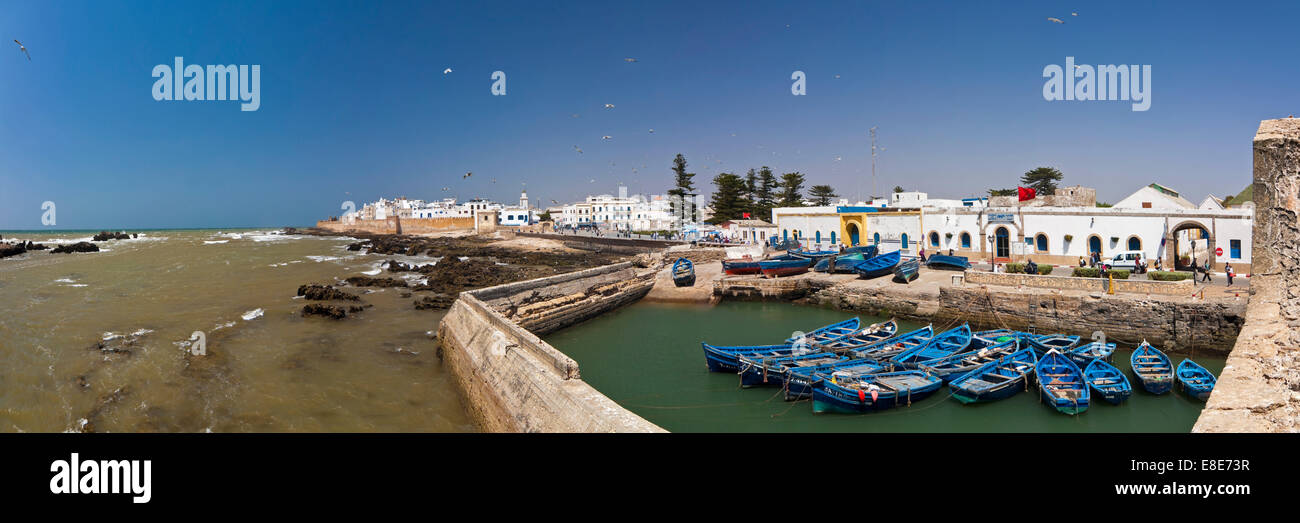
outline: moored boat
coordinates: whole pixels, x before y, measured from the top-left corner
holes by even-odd
[[[797,368],[814,368],[848,360],[849,358],[828,353],[815,353],[777,357],[761,357],[745,355],[738,355],[738,372],[740,376],[741,386],[745,388],[759,386],[785,386],[786,378],[791,370]]]
[[[675,285],[679,287],[688,287],[694,285],[696,278],[693,266],[693,262],[686,258],[678,258],[674,263],[672,267],[672,277]]]
[[[832,375],[832,379],[824,380],[821,385],[813,390],[813,409],[814,413],[831,412],[860,413],[882,410],[901,405],[910,405],[927,397],[942,386],[942,382],[939,378],[916,371],[899,371],[893,372],[866,374],[852,377]]]
[[[958,353],[945,357],[920,362],[917,366],[918,370],[940,377],[946,383],[966,374],[987,364],[998,360],[1019,350],[1015,340],[1009,340],[987,347]]]
[[[921,362],[942,358],[965,351],[971,342],[971,331],[968,324],[964,324],[958,327],[936,335],[925,343],[902,352],[890,358],[889,362],[898,368],[916,369]]]
[[[759,262],[760,270],[764,276],[771,278],[801,274],[807,272],[813,260],[806,258],[790,257],[788,258],[776,258],[765,260]]]
[[[1117,405],[1121,403],[1131,395],[1132,391],[1131,385],[1126,376],[1119,369],[1099,358],[1090,360],[1083,372],[1084,378],[1091,390],[1107,402]]]
[[[920,329],[891,338],[860,346],[847,348],[851,357],[873,360],[885,365],[889,364],[888,360],[896,355],[925,343],[934,337],[933,326],[927,326]],[[838,342],[822,344],[823,350],[838,350]]]
[[[829,341],[813,344],[814,348],[830,352],[841,353],[882,340],[888,339],[896,334],[898,326],[894,318],[884,322],[878,323],[859,329],[848,335]]]
[[[1040,335],[1026,334],[1021,337],[1027,344],[1037,352],[1040,359],[1051,350],[1056,350],[1063,353],[1077,344],[1081,336],[1073,335],[1068,336],[1055,334]]]
[[[846,359],[832,364],[815,367],[801,367],[792,369],[786,376],[785,400],[789,401],[807,398],[812,395],[812,391],[834,375],[850,377],[876,373],[886,370],[885,367],[871,360],[863,359]]]
[[[956,256],[940,255],[936,254],[927,258],[926,263],[927,267],[931,269],[948,270],[965,270],[970,269],[971,265],[966,257],[960,256]]]
[[[855,317],[851,319],[823,326],[808,333],[786,339],[783,344],[771,345],[737,346],[717,346],[702,342],[708,369],[712,372],[738,372],[738,356],[742,354],[757,357],[778,357],[792,355],[797,351],[806,352],[816,352],[811,348],[814,344],[827,342],[841,338],[855,332],[860,324],[860,318]]]
[[[1004,356],[993,362],[987,363],[970,372],[955,378],[948,384],[954,398],[964,403],[987,402],[1008,398],[1028,388],[1029,378],[1037,363],[1037,354],[1031,349],[1025,348]]]
[[[1081,368],[1086,368],[1092,360],[1099,359],[1108,363],[1112,361],[1112,356],[1116,347],[1116,343],[1091,342],[1066,350],[1065,354]]]
[[[911,259],[900,263],[893,269],[895,280],[907,283],[917,278],[919,274],[919,260],[915,259]]]
[[[1163,394],[1169,391],[1172,387],[1174,379],[1174,370],[1171,360],[1164,353],[1153,347],[1144,340],[1140,346],[1134,350],[1130,358],[1131,368],[1146,391],[1153,394]]]
[[[896,251],[879,255],[865,260],[856,265],[854,269],[862,278],[872,278],[892,273],[893,269],[901,260],[901,255],[899,251]]]
[[[724,273],[730,275],[737,275],[758,274],[761,270],[758,260],[754,260],[751,256],[747,256],[740,258],[723,259],[722,264]]]
[[[866,245],[864,246],[860,245],[847,248],[843,251],[843,254],[851,254],[858,253],[863,254],[865,259],[868,259],[877,255],[878,253],[878,247],[875,245]]]
[[[1053,349],[1048,351],[1038,362],[1035,371],[1038,379],[1041,399],[1060,413],[1076,415],[1088,410],[1090,397],[1089,389],[1084,380],[1082,371],[1071,361],[1057,350]]]
[[[1177,367],[1177,379],[1186,394],[1200,400],[1204,401],[1208,399],[1217,381],[1214,375],[1205,368],[1189,359],[1183,359]]]

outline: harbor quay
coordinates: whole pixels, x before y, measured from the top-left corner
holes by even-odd
[[[553,332],[642,300],[714,303],[727,299],[785,301],[918,320],[941,326],[964,321],[973,326],[1088,336],[1099,331],[1111,341],[1134,345],[1143,341],[1176,354],[1197,350],[1227,353],[1228,362],[1194,430],[1198,432],[1292,431],[1300,411],[1300,397],[1292,391],[1300,372],[1295,325],[1300,324],[1300,228],[1295,227],[1300,171],[1300,119],[1262,121],[1255,143],[1254,203],[1226,218],[1248,225],[1248,238],[1239,238],[1225,261],[1250,257],[1250,284],[1244,288],[1193,285],[1190,280],[1170,281],[1076,277],[1068,271],[1046,275],[1008,274],[976,269],[957,271],[922,269],[911,283],[842,275],[809,273],[791,277],[727,276],[717,269],[720,261],[763,246],[708,247],[677,245],[640,254],[622,264],[462,293],[439,327],[440,350],[480,427],[496,431],[662,431],[585,383],[576,362],[526,328],[540,314],[549,316],[542,331]],[[689,290],[672,289],[674,259],[691,259],[698,268]],[[1164,250],[1179,241],[1161,225],[1157,239],[1139,238],[1141,244]],[[1242,231],[1210,222],[1210,234],[1240,236]],[[845,208],[832,213],[842,221]],[[1184,246],[1197,249],[1194,237]],[[995,233],[992,248],[1000,247]],[[934,231],[941,241],[948,235]]]

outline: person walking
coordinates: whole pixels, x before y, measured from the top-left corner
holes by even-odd
[[[919,249],[919,257],[921,262],[925,262],[926,260],[925,251],[923,247]]]
[[[1202,282],[1212,282],[1211,275],[1211,262],[1207,259],[1204,265],[1204,276]]]
[[[1227,279],[1227,285],[1230,286],[1233,284],[1233,278],[1234,274],[1230,263],[1226,263],[1225,266],[1225,275]]]
[[[1083,268],[1087,266],[1085,259],[1082,255],[1079,259],[1079,268]]]

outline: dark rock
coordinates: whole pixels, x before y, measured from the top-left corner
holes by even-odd
[[[29,241],[26,247],[29,250],[46,250],[50,248],[43,244],[35,244]]]
[[[338,300],[359,301],[359,297],[355,295],[339,290],[327,285],[308,284],[300,286],[297,291],[297,295],[309,300]]]
[[[20,255],[27,251],[26,246],[20,243],[15,245],[5,244],[0,244],[0,258],[3,258]]]
[[[422,296],[421,299],[414,301],[415,310],[439,310],[448,308],[455,302],[455,297],[444,294],[435,294],[430,296]]]
[[[55,253],[72,253],[97,252],[100,250],[97,246],[89,242],[77,242],[79,243],[59,245],[50,252]]]
[[[350,285],[358,287],[409,287],[405,281],[392,278],[373,278],[365,276],[353,276],[344,280]]]
[[[116,232],[102,231],[93,237],[92,241],[102,241],[120,239],[130,239],[131,236],[123,232]]]
[[[304,316],[311,315],[318,315],[328,317],[334,319],[342,319],[346,317],[347,311],[340,307],[330,305],[316,304],[309,304],[304,307],[302,312]]]

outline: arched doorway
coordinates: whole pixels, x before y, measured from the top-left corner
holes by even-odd
[[[860,237],[860,232],[857,225],[853,223],[849,223],[846,227],[849,237],[850,242],[850,246],[857,246],[859,243]]]
[[[908,235],[904,232],[901,236],[900,245],[900,250],[904,250],[904,251],[908,249],[909,241]]]
[[[1010,255],[1010,249],[1009,232],[1006,227],[998,227],[995,231],[995,258],[1005,259],[1009,259]]]
[[[881,242],[881,238],[879,233],[874,233],[874,244],[878,246]]]
[[[1170,235],[1166,239],[1166,253],[1157,253],[1167,255],[1167,259],[1173,261],[1175,269],[1184,270],[1189,270],[1195,267],[1202,267],[1207,259],[1214,260],[1215,241],[1209,230],[1202,224],[1196,221],[1185,221],[1171,228]]]
[[[1096,252],[1100,255],[1102,252],[1102,241],[1100,237],[1096,235],[1091,235],[1088,240],[1088,250],[1089,254]]]

